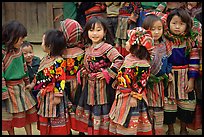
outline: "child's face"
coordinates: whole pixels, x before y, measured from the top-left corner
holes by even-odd
[[[20,48],[25,38],[21,37],[20,37],[17,42],[17,43],[14,44],[14,47],[18,49]]]
[[[150,29],[152,34],[152,36],[154,40],[155,41],[156,41],[162,36],[163,32],[163,25],[161,21],[159,19],[158,21],[156,21],[153,23],[153,27]]]
[[[42,38],[42,42],[41,46],[44,52],[45,52],[49,54],[50,52],[49,48],[45,46],[45,36],[44,34]]]
[[[31,63],[34,56],[34,54],[33,50],[31,46],[26,46],[22,48],[23,53],[26,61],[26,63]]]
[[[174,15],[170,22],[170,31],[174,34],[178,35],[184,32],[185,32],[187,25],[187,24],[183,22],[179,16],[175,15],[175,17]]]
[[[95,23],[95,27],[92,29],[88,30],[88,36],[91,40],[93,45],[100,44],[98,43],[102,42],[103,39],[105,35],[105,32],[103,26],[99,23]]]

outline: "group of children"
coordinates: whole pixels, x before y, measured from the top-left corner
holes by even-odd
[[[25,127],[26,134],[32,134],[31,123],[37,122],[37,127],[41,135],[52,135],[56,134],[67,135],[71,134],[71,129],[78,131],[80,135],[86,133],[90,135],[160,135],[164,134],[163,128],[163,124],[168,124],[168,130],[166,134],[171,135],[175,134],[173,125],[177,117],[181,122],[180,135],[188,134],[187,129],[188,124],[192,123],[194,119],[197,100],[197,94],[202,93],[199,84],[202,79],[202,35],[201,24],[197,20],[193,20],[187,11],[182,8],[177,8],[166,14],[159,12],[149,12],[146,16],[141,26],[127,30],[128,39],[125,44],[125,50],[129,53],[125,56],[121,55],[119,51],[112,45],[114,38],[107,21],[102,17],[93,16],[86,23],[83,29],[77,21],[70,19],[66,19],[60,22],[60,29],[50,29],[43,34],[42,41],[42,50],[48,54],[40,60],[39,58],[34,56],[32,45],[23,41],[27,34],[25,27],[19,21],[12,21],[6,24],[2,28],[2,131],[8,131],[9,135],[14,134],[14,127]]]

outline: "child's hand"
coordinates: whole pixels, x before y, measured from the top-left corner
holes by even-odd
[[[193,91],[194,87],[194,78],[190,78],[188,82],[187,83],[186,87],[185,88],[185,92],[188,93]]]
[[[169,73],[168,76],[168,80],[170,83],[173,79],[173,77],[172,73]]]
[[[57,96],[56,97],[55,95],[53,104],[56,105],[60,103],[61,101],[61,97]]]
[[[31,91],[35,85],[36,84],[32,83],[28,85],[25,87],[25,90]]]
[[[97,77],[99,79],[104,79],[105,78],[103,73],[101,72],[97,72],[96,78]]]

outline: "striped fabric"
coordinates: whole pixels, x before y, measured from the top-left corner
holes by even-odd
[[[85,11],[86,21],[87,22],[91,17],[96,16],[105,17],[106,5],[101,2],[95,2],[95,5],[87,10]]]
[[[67,45],[67,47],[72,47],[79,46],[79,47],[81,46],[80,41],[81,43],[81,34],[83,30],[79,23],[77,21],[67,18],[69,19],[65,19],[65,20],[60,22],[60,30],[63,32],[66,39]]]
[[[118,69],[119,69],[122,64],[123,60],[121,59],[119,59],[119,57],[124,58],[118,53],[119,52],[115,49],[109,44],[103,42],[93,48],[91,47],[90,47],[86,49],[86,54],[84,58],[85,63],[85,66],[89,73],[88,86],[88,92],[90,93],[88,97],[87,102],[89,105],[100,104],[105,104],[109,102],[107,102],[106,87],[106,82],[108,82],[104,79],[100,80],[96,78],[95,77],[96,72],[100,72],[101,71],[100,69],[96,70],[92,70],[91,71],[89,62],[99,62],[103,57],[104,55],[104,59],[101,60],[106,60],[106,64],[109,64],[109,66],[106,66],[102,68],[108,71],[106,72],[111,72],[108,74],[111,78],[115,78],[117,72],[114,71]],[[93,96],[96,96],[96,100],[94,99],[95,97]],[[93,71],[97,71],[95,72],[93,74]]]
[[[34,106],[30,109],[26,111],[17,113],[9,113],[8,110],[7,106],[8,102],[8,100],[4,100],[3,102],[2,100],[2,131],[6,131],[10,130],[15,127],[20,128],[25,127],[25,126],[34,122],[37,122],[38,120],[37,116],[37,112],[35,106]]]
[[[128,23],[128,16],[123,16],[119,15],[118,18],[118,23],[116,33],[115,37],[116,35],[117,42],[118,44],[125,48],[125,43],[127,40],[128,36],[127,35],[128,25],[127,21]]]
[[[154,108],[150,107],[149,110],[151,116],[154,120],[153,121],[154,126],[153,124],[154,134],[157,135],[164,135],[164,129],[163,125],[164,117],[164,113],[163,108],[154,107],[156,108]]]
[[[168,93],[165,93],[164,103],[164,107],[165,111],[172,111],[176,112],[177,110],[177,104],[181,108],[185,110],[189,110],[193,111],[195,108],[195,96],[196,95],[191,95],[191,99],[188,97],[190,97],[188,93],[185,92],[185,82],[186,84],[188,80],[187,75],[188,68],[183,68],[185,69],[172,69],[173,77],[173,81],[171,82],[169,82],[168,89]],[[195,91],[192,91],[193,94],[194,94]]]

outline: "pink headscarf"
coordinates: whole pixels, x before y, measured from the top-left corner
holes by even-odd
[[[60,22],[60,30],[63,32],[66,39],[67,47],[73,47],[77,46],[79,47],[83,46],[81,44],[81,35],[83,31],[83,30],[80,24],[76,21],[72,19],[65,19],[65,20]]]

